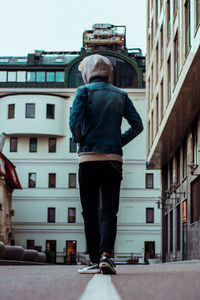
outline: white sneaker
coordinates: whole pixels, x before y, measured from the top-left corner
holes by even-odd
[[[95,263],[96,264],[92,263],[78,270],[78,273],[81,274],[97,274],[101,273],[101,270],[99,269],[99,265]]]

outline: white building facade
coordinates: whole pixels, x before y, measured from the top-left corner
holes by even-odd
[[[50,70],[41,71],[41,62],[39,72],[37,64],[30,71],[24,67],[23,71],[17,69],[18,65],[12,70],[0,67],[0,131],[5,132],[8,136],[4,149],[5,155],[16,165],[23,190],[15,191],[13,195],[13,207],[15,211],[12,226],[15,244],[30,248],[35,248],[46,252],[51,262],[64,262],[73,263],[80,259],[80,255],[87,252],[85,240],[78,185],[78,156],[76,152],[76,145],[72,142],[70,130],[68,125],[74,94],[76,90],[73,86],[73,80],[77,81],[75,66],[88,53],[71,59],[71,66],[65,64],[65,82],[63,77],[59,84],[64,86],[56,86],[56,73],[62,73],[53,65]],[[137,257],[142,262],[150,257],[160,254],[160,211],[157,207],[157,201],[160,194],[160,171],[146,171],[145,161],[146,161],[145,131],[124,148],[123,180],[121,185],[120,206],[118,217],[118,229],[114,252],[115,258],[121,260]],[[136,76],[138,81],[122,87],[128,94],[142,118],[145,128],[145,89],[140,76]],[[123,55],[119,55],[111,51],[103,51],[102,55],[112,56],[116,61],[116,78],[121,76],[117,73],[118,61],[128,64],[139,74],[139,69],[136,63],[131,61]],[[18,76],[24,76],[21,72],[26,72],[22,85],[18,84]],[[41,82],[37,81],[41,72],[45,72],[45,81]],[[34,84],[29,82],[30,76],[36,76]],[[130,125],[124,121],[122,131]],[[54,72],[54,83],[48,82]],[[10,76],[16,76],[14,81],[9,81]],[[55,61],[60,56],[53,56]]]

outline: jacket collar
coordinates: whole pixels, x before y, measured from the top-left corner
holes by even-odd
[[[90,79],[89,83],[94,82],[108,82],[108,77],[93,77],[95,78],[91,78],[91,81]]]

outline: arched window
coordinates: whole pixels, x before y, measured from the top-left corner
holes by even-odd
[[[104,55],[110,59],[113,65],[114,72],[113,76],[113,80],[112,84],[120,88],[138,88],[138,76],[135,68],[131,64],[119,57],[108,55]],[[80,62],[80,61],[74,65],[69,72],[68,81],[68,87],[71,88],[76,88],[84,84],[80,71],[78,71],[78,66]]]

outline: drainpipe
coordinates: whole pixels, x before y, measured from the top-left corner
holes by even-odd
[[[0,137],[0,154],[2,152],[4,144],[5,144],[6,136],[5,132],[4,134],[3,132]]]

